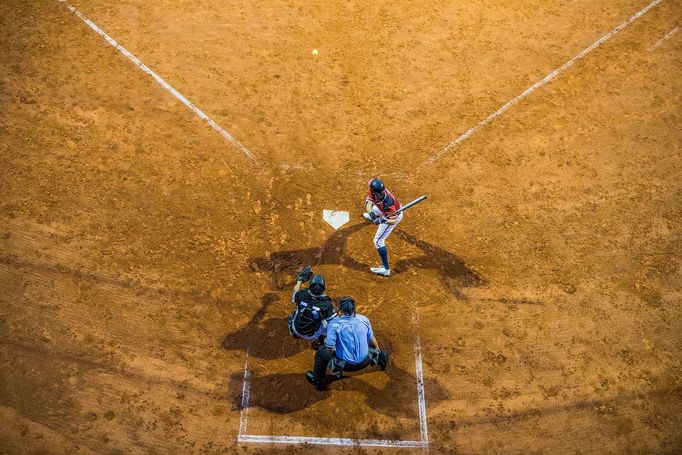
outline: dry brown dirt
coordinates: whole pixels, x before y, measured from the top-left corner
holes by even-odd
[[[56,0],[0,0],[0,453],[309,453],[310,446],[237,445],[246,351],[251,371],[249,434],[412,439],[419,438],[413,346],[419,335],[423,353],[430,449],[434,453],[680,453],[682,403],[682,284],[681,33],[653,46],[680,23],[681,1],[666,0],[552,81],[432,164],[419,166],[462,133],[646,5],[648,0],[585,1],[345,2],[78,0],[73,4],[246,145],[259,159],[251,162]],[[312,364],[313,350],[289,337],[284,324],[295,269],[306,262],[326,276],[331,296],[354,295],[394,360],[387,373],[369,372],[333,384],[329,392],[314,392],[302,375]],[[389,280],[371,276],[366,268],[378,262],[371,243],[373,228],[359,222],[365,181],[378,174],[403,202],[425,193],[430,200],[411,210],[388,244],[395,273]],[[320,219],[322,209],[350,210],[353,220],[336,233]],[[394,453],[395,449],[329,448],[325,451]]]

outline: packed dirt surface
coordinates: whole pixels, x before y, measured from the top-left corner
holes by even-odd
[[[440,153],[453,140],[647,5],[649,0],[577,1],[341,2],[82,0],[72,4],[239,140],[257,157],[252,161],[109,44],[58,0],[0,0],[0,443],[0,453],[311,453],[311,446],[238,443],[237,434],[416,441],[420,436],[414,344],[419,340],[424,371],[429,450],[433,453],[674,453],[682,452],[682,153],[682,33],[669,33],[680,25],[681,1],[664,0],[553,80],[446,153]],[[308,344],[290,338],[285,322],[296,270],[306,263],[325,276],[330,296],[353,295],[392,358],[388,370],[355,374],[318,393],[304,379],[315,355]],[[375,229],[360,218],[367,180],[377,175],[403,203],[426,193],[430,199],[410,210],[387,242],[394,275],[383,279],[368,272],[379,260],[371,242]],[[322,209],[349,210],[352,220],[336,232],[321,219]],[[314,450],[394,453],[426,450],[326,447]],[[242,409],[245,365],[250,376],[248,409]]]

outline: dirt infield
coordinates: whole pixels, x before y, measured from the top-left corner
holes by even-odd
[[[73,5],[238,139],[258,158],[253,162],[112,47],[58,0],[0,0],[0,345],[0,453],[310,453],[309,446],[237,443],[240,428],[248,424],[248,434],[413,441],[420,438],[414,340],[420,338],[431,453],[682,453],[682,271],[682,52],[679,0],[664,0],[556,78],[432,163],[427,162],[453,140],[648,4],[648,0],[578,1],[363,2],[161,1],[73,1]],[[289,337],[285,324],[295,270],[306,262],[325,275],[331,296],[353,295],[393,359],[386,373],[374,371],[334,383],[327,392],[315,392],[302,375],[312,364],[313,350]],[[410,210],[387,243],[394,273],[388,280],[370,275],[367,268],[379,262],[372,244],[374,228],[360,222],[366,180],[378,174],[403,203],[425,193],[430,200]],[[350,210],[352,221],[336,232],[321,220],[321,209]],[[356,447],[318,449],[333,452],[414,452],[426,449]],[[242,408],[246,353],[251,378],[247,423]]]

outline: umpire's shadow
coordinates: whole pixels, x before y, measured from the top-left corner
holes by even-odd
[[[264,319],[269,306],[279,301],[279,295],[272,293],[267,293],[261,299],[262,305],[249,322],[238,330],[226,335],[221,344],[224,349],[231,350],[242,350],[255,357],[263,359],[272,359],[287,358],[309,348],[311,344],[293,338],[288,331],[286,318],[281,317]]]
[[[387,374],[389,379],[383,387],[375,387],[362,380],[357,376],[368,373],[360,372],[332,382],[328,388],[338,391],[350,391],[362,396],[369,407],[385,415],[396,417],[418,418],[417,393],[417,381],[416,376],[390,363],[386,372],[377,374]],[[294,413],[330,397],[331,391],[317,391],[307,381],[303,373],[271,374],[262,374],[251,371],[248,407],[257,407],[272,412],[283,414]],[[446,391],[437,381],[426,378],[425,383],[430,404],[435,404],[448,398]],[[230,379],[235,408],[241,407],[244,374],[240,372],[232,375]]]

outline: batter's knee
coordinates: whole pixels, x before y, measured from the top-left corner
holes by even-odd
[[[374,240],[374,245],[376,249],[379,249],[385,247],[385,240],[384,238],[380,238],[382,239]]]

